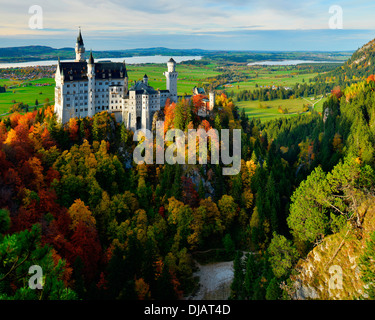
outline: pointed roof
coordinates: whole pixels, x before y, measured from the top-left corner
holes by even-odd
[[[60,73],[60,75],[63,75],[63,69],[61,67],[60,57],[58,57],[57,67],[56,69],[56,73]]]
[[[148,85],[147,85],[142,81],[136,81],[132,87],[128,90],[131,91],[136,91],[136,94],[156,94],[157,92],[154,88]]]
[[[142,77],[144,78],[148,78],[147,74],[146,74]]]
[[[77,38],[77,42],[79,45],[83,45],[83,41],[81,33],[81,29],[79,27],[79,33]]]
[[[92,49],[90,52],[90,56],[88,62],[88,64],[94,64],[94,59],[92,53]]]
[[[176,63],[174,59],[171,57],[168,62],[171,62]]]

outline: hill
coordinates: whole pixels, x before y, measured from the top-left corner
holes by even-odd
[[[58,49],[46,46],[23,46],[21,47],[14,47],[0,48],[0,62],[24,62],[38,60],[50,60],[59,58],[62,59],[74,59],[75,55],[75,48],[62,48]],[[124,56],[130,57],[135,56],[161,55],[184,56],[194,56],[207,54],[207,51],[199,49],[172,49],[161,47],[156,47],[152,48],[142,48],[123,50],[99,51],[93,51],[95,58],[112,58]]]
[[[330,81],[334,85],[338,85],[344,87],[349,85],[354,82],[360,81],[364,79],[369,75],[375,73],[375,39],[373,39],[353,53],[351,57],[341,66],[330,72],[326,74],[321,75],[317,77],[317,81]]]
[[[174,49],[162,47],[153,47],[149,48],[141,48],[118,50],[94,51],[93,52],[95,58],[116,58],[121,57],[144,56],[158,55],[167,56],[202,56],[210,59],[204,63],[212,61],[221,64],[239,64],[246,65],[251,62],[273,60],[304,60],[340,62],[344,61],[350,56],[351,52],[292,52],[246,51],[239,51],[233,50],[229,51],[219,50],[189,49]],[[74,59],[75,55],[75,48],[62,48],[58,49],[46,46],[36,46],[29,46],[0,48],[0,62],[23,62],[39,60],[50,60],[59,58],[62,59]],[[203,63],[203,61],[198,62]]]

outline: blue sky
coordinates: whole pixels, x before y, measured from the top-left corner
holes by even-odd
[[[375,37],[375,0],[349,0],[337,1],[307,0],[303,1],[289,0],[146,0],[139,1],[133,0],[61,0],[57,1],[37,0],[32,2],[25,0],[8,1],[0,0],[0,47],[31,45],[47,45],[58,48],[74,46],[78,27],[81,26],[86,48],[95,50],[144,48],[148,47],[193,48],[220,50],[257,50],[278,51],[301,50],[330,51],[355,50]],[[29,20],[32,15],[28,12],[31,4],[38,4],[43,9],[43,30],[34,30],[29,27]],[[329,29],[329,22],[334,15],[328,11],[333,4],[342,7],[342,29]]]

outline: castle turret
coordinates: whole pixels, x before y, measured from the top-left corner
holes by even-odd
[[[149,96],[146,89],[142,95],[142,102],[141,109],[142,107],[141,116],[142,122],[141,124],[141,128],[142,130],[149,129],[150,125],[149,116],[150,111],[149,108]]]
[[[176,63],[173,58],[169,58],[171,59],[167,62],[168,72],[164,72],[164,76],[166,77],[166,86],[170,93],[170,97],[171,101],[176,102],[177,102],[177,82],[178,74],[175,70]]]
[[[88,116],[91,117],[95,114],[95,65],[93,56],[91,50],[89,59],[87,65],[88,88],[88,95],[89,93],[88,100]]]
[[[120,73],[122,74],[120,75],[124,77],[124,94],[122,95],[126,96],[128,93],[128,77],[126,65],[125,61],[124,59],[123,64],[122,72],[124,72],[124,74]]]
[[[76,55],[76,62],[83,62],[85,61],[84,57],[85,49],[81,33],[81,31],[79,28],[79,35],[78,35],[75,49]]]
[[[147,87],[148,85],[148,77],[146,73],[143,78],[143,82]]]
[[[212,111],[215,105],[215,93],[212,89],[209,93],[209,110]]]

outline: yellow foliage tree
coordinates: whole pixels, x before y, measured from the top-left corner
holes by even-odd
[[[96,221],[88,207],[84,203],[81,199],[76,199],[73,204],[72,204],[68,210],[68,212],[72,220],[71,227],[73,230],[78,224],[78,223],[82,221],[84,223],[89,227],[95,227],[96,223]]]

